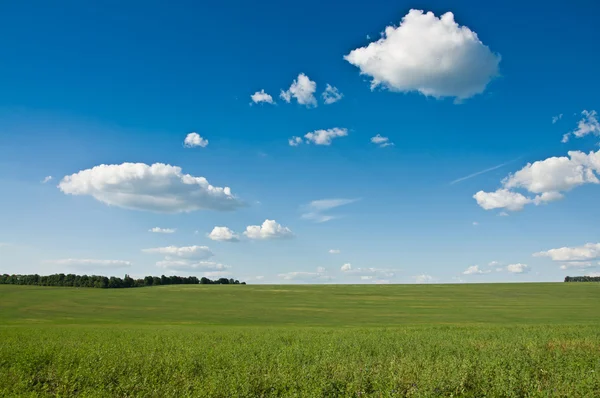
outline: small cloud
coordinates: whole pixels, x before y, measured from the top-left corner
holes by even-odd
[[[194,132],[192,132],[187,135],[184,141],[184,147],[189,148],[197,147],[201,147],[203,148],[207,146],[209,142],[209,141],[203,138],[198,134]]]
[[[249,239],[258,240],[283,239],[295,237],[290,229],[279,224],[274,220],[270,220],[266,219],[262,225],[252,225],[247,227],[244,233]]]
[[[483,274],[487,274],[491,272],[490,270],[481,270],[478,265],[474,265],[469,267],[462,273],[465,275],[472,275]]]
[[[215,241],[234,242],[239,242],[239,236],[235,232],[230,229],[226,227],[221,227],[217,226],[208,234],[208,238]]]
[[[264,276],[256,276],[255,279],[258,280],[263,280],[264,278]]]
[[[252,98],[253,103],[262,103],[275,104],[271,95],[270,95],[266,93],[265,92],[263,88],[259,93],[258,91],[251,95],[251,100]]]
[[[472,223],[473,226],[477,226],[480,224],[476,221],[475,221],[473,222]]]
[[[581,270],[591,268],[595,268],[597,265],[589,261],[568,261],[563,263],[560,267],[560,269],[564,270],[571,269],[577,269]]]
[[[302,207],[305,212],[300,216],[304,219],[310,220],[319,223],[329,221],[341,216],[336,216],[324,214],[326,212],[335,208],[345,205],[353,203],[360,199],[323,199],[313,201],[306,205]]]
[[[288,90],[286,91],[281,90],[280,96],[285,102],[290,103],[292,98],[295,98],[300,105],[304,105],[307,107],[317,107],[317,101],[313,94],[316,92],[316,83],[308,78],[304,73],[300,73],[297,79],[295,79]]]
[[[148,232],[157,233],[167,234],[171,234],[176,232],[176,229],[153,227],[155,228],[151,228]]]
[[[54,178],[51,176],[47,176],[40,182],[44,184],[52,180]]]
[[[130,267],[132,263],[130,261],[118,260],[85,259],[67,258],[69,259],[50,260],[45,262],[48,263],[82,269],[103,268],[111,269],[114,268],[125,268]]]
[[[370,141],[375,144],[382,148],[390,146],[394,146],[394,143],[390,142],[388,137],[381,136],[380,134],[375,135],[377,136],[371,137]]]
[[[156,263],[158,267],[181,272],[198,272],[219,271],[223,271],[232,267],[211,261],[200,261],[196,262],[185,260],[163,260]]]
[[[330,249],[329,252],[331,254],[339,254],[342,252],[338,249]]]
[[[352,267],[350,263],[346,263],[342,265],[340,269],[341,271],[346,272],[352,270]]]
[[[302,145],[302,139],[301,137],[293,136],[292,138],[288,139],[288,142],[290,146],[299,146],[301,143]]]
[[[422,274],[414,277],[415,281],[415,283],[419,284],[432,283],[435,281],[435,280],[436,279],[431,276],[426,274]]]
[[[214,253],[206,246],[199,246],[195,245],[193,246],[186,246],[182,247],[172,246],[144,249],[142,249],[142,252],[152,254],[159,254],[167,256],[169,260],[171,256],[189,259],[204,260],[214,256]]]
[[[508,272],[515,273],[524,273],[529,272],[530,268],[528,265],[519,263],[515,263],[517,264],[509,264],[506,268]]]
[[[503,212],[498,213],[498,216],[505,217],[510,215],[506,212],[502,211]]]
[[[318,130],[305,134],[305,138],[307,143],[312,143],[316,145],[322,145],[329,146],[334,138],[344,137],[348,135],[347,129],[343,128],[339,128],[335,127],[335,128],[323,130]]]
[[[596,136],[600,136],[600,124],[597,118],[597,112],[594,110],[588,112],[587,110],[583,110],[582,113],[583,117],[578,123],[578,127],[573,131],[564,135],[562,141],[564,143],[568,142],[571,135],[573,135],[577,138],[580,138],[590,134]]]
[[[278,277],[285,280],[311,281],[330,281],[332,278],[326,274],[326,270],[322,267],[318,267],[316,272],[305,272],[301,271],[295,272],[291,272],[278,274]]]
[[[490,267],[496,267],[501,265],[501,263],[497,261],[492,261],[487,265]]]
[[[343,95],[343,94],[339,92],[337,88],[332,86],[328,84],[327,83],[325,91],[321,94],[325,104],[332,104],[342,99]]]
[[[553,124],[557,123],[562,117],[563,115],[562,113],[560,114],[552,117],[552,124]]]

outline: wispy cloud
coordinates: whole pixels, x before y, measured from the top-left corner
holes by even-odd
[[[328,211],[338,207],[356,202],[361,199],[324,199],[322,200],[316,200],[311,202],[303,207],[304,213],[302,214],[302,218],[314,221],[319,223],[329,221],[341,217],[338,215],[323,214]]]
[[[504,163],[485,169],[471,174],[457,179],[450,182],[450,185],[469,179],[488,172],[498,169],[507,165],[519,159],[521,157],[519,157]]]
[[[44,184],[52,180],[54,178],[51,176],[47,176],[40,182]]]

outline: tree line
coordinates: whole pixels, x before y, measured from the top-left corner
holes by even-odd
[[[90,276],[86,275],[64,274],[60,273],[46,276],[41,276],[36,274],[28,275],[23,275],[15,274],[11,275],[5,274],[0,275],[0,284],[23,285],[52,286],[86,287],[99,288],[129,288],[162,285],[197,284],[247,284],[238,280],[223,278],[214,280],[204,277],[200,279],[194,276],[185,277],[177,276],[147,276],[141,279],[134,279],[126,274],[124,278],[93,275]]]
[[[578,276],[574,277],[566,276],[564,280],[564,282],[600,282],[600,276],[592,277],[594,276]]]

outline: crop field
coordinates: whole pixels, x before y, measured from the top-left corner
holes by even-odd
[[[289,285],[271,286],[185,285],[122,289],[69,288],[0,285],[0,396],[163,397],[257,397],[265,396],[322,397],[430,397],[441,396],[490,397],[600,397],[600,283],[549,283],[543,284],[391,285]]]

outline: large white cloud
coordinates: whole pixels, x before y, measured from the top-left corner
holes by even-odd
[[[255,92],[255,93],[251,95],[251,98],[254,103],[262,103],[275,104],[273,100],[271,95],[265,93],[264,89],[259,92]]]
[[[514,211],[521,210],[526,204],[533,204],[537,205],[557,200],[563,198],[563,193],[583,184],[600,184],[600,180],[597,175],[600,171],[600,151],[587,153],[576,151],[568,151],[568,157],[551,157],[544,160],[529,163],[520,170],[504,178],[501,183],[503,187],[493,192],[479,191],[473,196],[481,207],[487,210],[494,209],[505,209]],[[514,190],[521,189],[536,195],[528,197]]]
[[[77,195],[89,195],[106,204],[131,209],[170,213],[188,212],[203,209],[225,211],[235,210],[244,204],[232,194],[229,187],[216,187],[209,184],[206,178],[183,174],[180,167],[159,163],[149,165],[142,163],[124,163],[117,165],[101,165],[64,177],[59,185],[60,190],[66,194]]]
[[[183,272],[197,272],[220,271],[224,271],[230,268],[230,266],[210,261],[199,261],[195,262],[186,260],[162,260],[164,261],[159,261],[155,264],[159,267],[171,270]]]
[[[217,226],[208,234],[208,238],[215,241],[234,242],[239,242],[239,236],[233,231],[227,227],[221,227]]]
[[[600,258],[600,243],[587,243],[582,246],[574,247],[562,247],[534,253],[533,256],[538,257],[549,257],[554,261],[561,262],[584,261],[594,260],[595,259]]]
[[[288,90],[286,91],[281,90],[280,97],[289,104],[292,98],[295,98],[299,104],[309,107],[317,107],[317,101],[314,95],[316,91],[316,83],[309,78],[304,73],[300,73],[297,79],[295,79]]]
[[[120,260],[113,260],[91,259],[83,259],[70,258],[66,259],[50,260],[45,262],[58,265],[74,267],[81,268],[119,268],[130,267],[132,263],[130,261]]]
[[[578,123],[577,129],[571,132],[564,135],[562,141],[564,143],[568,142],[571,135],[573,135],[577,138],[580,138],[592,134],[590,135],[600,136],[600,124],[597,118],[597,112],[594,110],[590,111],[584,110],[582,113],[583,117]],[[553,121],[554,124],[554,118]]]
[[[367,46],[353,50],[343,58],[359,68],[361,73],[372,77],[371,87],[383,86],[393,91],[407,92],[417,91],[427,96],[439,97],[455,97],[460,100],[482,93],[491,79],[498,75],[500,56],[492,53],[488,47],[481,42],[476,33],[465,26],[460,26],[455,22],[453,13],[447,12],[438,18],[431,12],[411,9],[403,18],[399,27],[388,26],[380,39],[371,43]]]
[[[209,142],[198,134],[199,133],[192,132],[187,135],[184,140],[184,146],[188,148],[198,147],[202,147],[203,148],[207,146]]]
[[[215,255],[207,246],[199,246],[196,245],[192,246],[185,246],[183,247],[171,246],[145,249],[141,250],[145,253],[166,255],[168,261],[174,257],[184,258],[186,259],[205,260]]]
[[[279,224],[274,220],[270,220],[266,219],[262,225],[255,225],[247,226],[246,230],[243,234],[249,238],[249,239],[260,240],[291,238],[294,236],[290,229]]]

